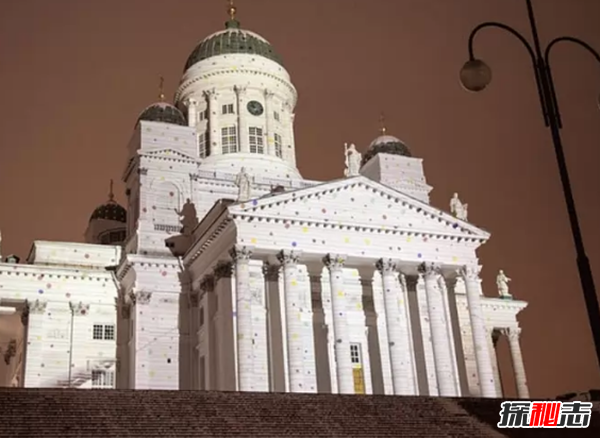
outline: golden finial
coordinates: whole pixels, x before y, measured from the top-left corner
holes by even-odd
[[[110,180],[109,195],[109,202],[114,202],[113,182],[113,179]]]
[[[234,21],[236,16],[237,9],[234,5],[234,1],[232,0],[228,0],[229,7],[228,8],[228,15],[229,15],[231,20]]]
[[[159,79],[159,98],[162,103],[165,99],[164,90],[164,77],[160,76]]]
[[[385,124],[385,116],[383,112],[382,112],[379,119],[380,125],[380,132],[382,136],[385,135],[386,135],[387,130]]]

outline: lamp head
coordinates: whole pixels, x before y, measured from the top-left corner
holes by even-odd
[[[482,61],[477,59],[471,59],[464,64],[460,72],[460,81],[462,85],[467,91],[474,92],[478,92],[483,90],[490,84],[492,77],[492,73],[490,67]]]

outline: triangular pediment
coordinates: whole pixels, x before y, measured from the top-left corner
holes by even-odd
[[[489,233],[467,222],[458,219],[450,214],[438,209],[398,191],[362,176],[357,176],[284,193],[264,197],[233,205],[229,207],[230,214],[236,215],[279,220],[299,221],[384,230],[395,230],[408,232],[470,237],[485,240],[489,239]]]
[[[173,159],[180,160],[193,161],[197,161],[195,157],[189,155],[177,150],[170,148],[162,148],[160,149],[140,151],[139,154],[141,156],[156,158]]]

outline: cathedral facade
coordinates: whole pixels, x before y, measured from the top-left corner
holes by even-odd
[[[455,195],[449,213],[431,206],[422,160],[413,156],[408,146],[384,130],[361,154],[354,145],[346,145],[346,170],[343,178],[326,182],[305,180],[297,168],[293,118],[298,94],[282,61],[268,40],[241,28],[233,8],[225,29],[203,39],[190,55],[172,105],[162,98],[141,113],[130,141],[123,176],[127,198],[126,210],[111,198],[93,213],[85,235],[87,244],[36,242],[27,263],[0,263],[0,305],[22,313],[24,356],[17,386],[114,387],[136,389],[169,389],[500,397],[502,392],[494,346],[499,335],[508,335],[519,397],[529,397],[519,342],[518,314],[527,305],[508,294],[508,278],[501,272],[498,277],[499,297],[483,295],[477,250],[491,235],[467,221],[467,208]]]

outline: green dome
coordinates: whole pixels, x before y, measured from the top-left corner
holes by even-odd
[[[230,54],[248,54],[261,56],[277,63],[283,65],[281,58],[274,50],[270,43],[258,35],[248,31],[239,28],[239,23],[235,20],[229,20],[226,25],[226,30],[212,35],[203,40],[193,51],[186,62],[184,72],[200,61],[216,56]]]
[[[384,134],[374,140],[365,154],[362,159],[361,166],[366,164],[369,160],[380,153],[405,156],[406,157],[412,157],[410,150],[402,141],[395,137]]]

